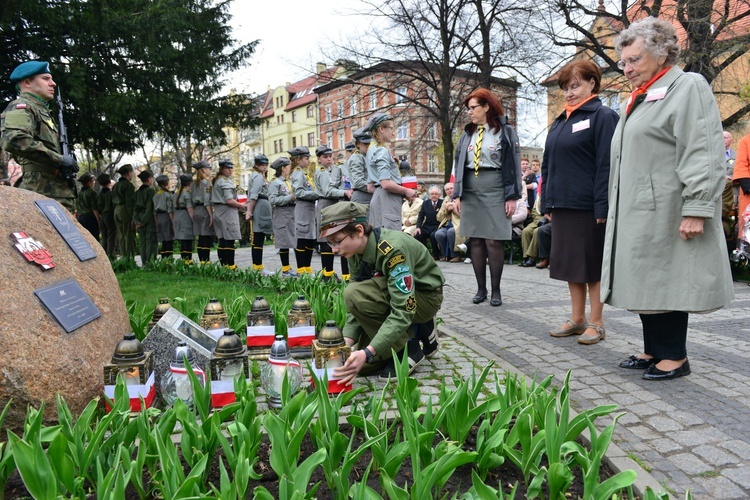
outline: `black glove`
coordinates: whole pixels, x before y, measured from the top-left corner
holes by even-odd
[[[750,194],[750,178],[741,178],[736,180],[736,181],[740,186],[742,190],[745,195]]]
[[[76,173],[80,170],[76,160],[73,156],[63,156],[60,170],[65,172]]]

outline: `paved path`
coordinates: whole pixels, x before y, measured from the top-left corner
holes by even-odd
[[[597,405],[615,403],[627,414],[621,418],[615,432],[614,441],[628,456],[639,463],[674,496],[682,498],[689,488],[696,499],[731,499],[750,498],[750,324],[750,288],[744,283],[735,283],[736,300],[727,308],[708,315],[690,315],[688,349],[692,372],[690,376],[666,382],[650,382],[641,379],[639,371],[619,369],[617,363],[631,354],[642,352],[641,322],[636,314],[606,306],[603,314],[608,338],[596,346],[580,346],[574,337],[555,339],[546,333],[568,318],[569,306],[567,284],[549,278],[548,271],[506,264],[503,279],[503,306],[494,309],[488,302],[475,306],[470,301],[476,290],[471,266],[461,263],[438,263],[447,278],[444,303],[439,315],[460,343],[462,339],[484,359],[497,357],[508,365],[529,376],[543,377],[552,374],[561,383],[567,370],[572,370],[571,393],[574,408],[583,409]],[[280,264],[273,247],[267,246],[263,256],[268,270],[277,270]],[[250,249],[238,249],[238,267],[250,266]],[[313,259],[313,270],[321,269],[318,256]]]

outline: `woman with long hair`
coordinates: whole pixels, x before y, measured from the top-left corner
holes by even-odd
[[[295,254],[297,263],[297,273],[301,274],[305,273],[312,274],[311,262],[314,249],[317,243],[318,231],[316,223],[315,203],[319,196],[315,191],[314,180],[307,171],[310,163],[310,153],[308,147],[301,146],[288,151],[290,156],[293,169],[291,175],[291,182],[296,200],[294,219],[296,244]]]
[[[197,244],[197,249],[198,259],[201,264],[206,264],[210,263],[210,251],[213,244],[214,233],[213,228],[213,211],[211,203],[211,168],[209,164],[203,160],[193,165],[196,173],[192,188],[193,214],[193,229],[194,235],[198,237]]]
[[[219,241],[217,251],[220,263],[230,269],[235,269],[235,243],[241,236],[239,221],[239,209],[244,207],[237,199],[237,190],[232,178],[234,164],[230,161],[224,160],[219,162],[219,171],[214,178],[211,194],[211,200],[214,212],[214,228]]]
[[[296,246],[294,216],[296,200],[290,179],[292,167],[289,159],[282,157],[274,161],[270,168],[274,170],[276,177],[268,186],[269,200],[273,208],[272,222],[275,246],[278,250],[282,267],[281,277],[294,278],[298,277],[298,273],[291,269],[289,253],[289,249]]]
[[[454,166],[455,176],[454,191],[455,209],[461,217],[460,236],[471,239],[471,259],[477,283],[477,292],[472,300],[476,305],[486,300],[488,293],[486,285],[486,264],[489,260],[491,287],[491,305],[495,307],[502,305],[500,285],[504,262],[504,242],[511,239],[511,218],[516,208],[516,200],[521,198],[520,145],[514,129],[508,125],[503,106],[499,99],[487,89],[477,88],[464,101],[470,119],[457,143]]]

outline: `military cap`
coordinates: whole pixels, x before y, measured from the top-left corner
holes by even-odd
[[[124,164],[126,165],[121,166],[117,171],[118,174],[123,175],[133,171],[133,167],[129,164]]]
[[[368,206],[353,202],[340,202],[333,205],[323,208],[321,212],[321,237],[326,237],[339,231],[352,222],[367,223],[367,218]]]
[[[179,179],[182,185],[184,186],[189,184],[193,181],[192,175],[185,173],[181,174],[180,173]]]
[[[316,148],[315,153],[317,157],[328,154],[332,154],[333,152],[332,148],[324,144],[322,144]]]
[[[156,181],[158,185],[162,186],[169,182],[169,178],[166,174],[161,174],[156,177]]]
[[[10,82],[16,83],[26,78],[32,77],[37,75],[50,73],[49,64],[48,62],[38,61],[27,61],[17,66],[12,72],[10,76]]]
[[[383,122],[388,121],[392,119],[389,115],[383,112],[377,112],[369,117],[363,128],[369,132],[376,130],[377,126]]]
[[[308,147],[304,146],[301,146],[297,147],[287,151],[287,152],[291,157],[295,157],[310,156],[310,153]]]
[[[354,151],[356,148],[355,142],[354,141],[350,141],[345,144],[345,148],[343,148],[347,151]]]
[[[411,167],[410,163],[406,160],[401,161],[399,168],[402,171],[407,171],[412,168]]]
[[[371,142],[372,138],[371,134],[363,127],[360,127],[353,132],[353,136],[356,142],[360,142],[364,144],[368,144]]]
[[[87,184],[87,183],[95,177],[89,172],[87,172],[83,174],[77,180],[83,185]]]
[[[254,164],[258,165],[265,164],[269,164],[269,160],[267,156],[261,153],[255,156]]]
[[[211,168],[209,163],[205,161],[200,161],[192,165],[192,168],[196,170],[199,170],[203,168]]]
[[[151,170],[147,169],[142,171],[138,174],[139,179],[143,182],[144,182],[148,179],[154,176],[153,172]]]
[[[291,164],[290,160],[284,157],[281,157],[277,159],[270,165],[270,168],[275,169],[273,170],[279,171],[285,166]]]
[[[101,185],[103,186],[108,185],[111,183],[111,178],[109,174],[105,173],[101,173],[97,178],[97,182]]]
[[[234,168],[234,163],[229,160],[223,160],[219,161],[219,168]]]

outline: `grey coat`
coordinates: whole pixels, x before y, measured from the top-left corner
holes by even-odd
[[[625,119],[625,104],[621,108],[621,117],[612,140],[608,214],[601,285],[601,299],[613,306],[639,311],[675,311],[694,312],[707,311],[722,307],[733,299],[733,288],[721,222],[721,194],[725,183],[723,138],[720,115],[710,87],[701,75],[684,72],[675,66],[652,85],[644,101],[634,107]],[[679,226],[685,216],[704,217],[704,235],[688,240],[680,239]]]
[[[275,248],[286,249],[296,247],[294,224],[294,215],[295,205],[293,201],[289,187],[283,177],[277,177],[268,185],[269,195],[269,200],[273,208],[273,215],[272,220]]]
[[[249,182],[248,191],[248,200],[257,200],[253,212],[253,231],[266,234],[271,234],[273,230],[272,227],[272,218],[271,205],[268,198],[268,189],[266,179],[263,174],[257,171],[253,171]]]
[[[317,194],[313,189],[304,171],[300,168],[296,168],[292,173],[290,177],[296,199],[295,214],[294,213],[295,225],[295,238],[300,239],[317,239],[318,235],[318,231],[316,226],[315,209],[315,202],[318,198]]]
[[[372,194],[367,191],[368,174],[365,161],[365,156],[360,152],[357,149],[346,162],[346,167],[349,172],[351,182],[351,186],[354,190],[351,201],[363,204],[369,204],[372,198]]]
[[[194,238],[193,229],[193,222],[188,210],[193,208],[191,192],[184,188],[180,195],[179,188],[174,195],[175,204],[174,221],[174,238],[177,240],[191,240]]]

